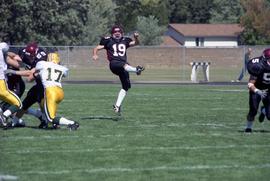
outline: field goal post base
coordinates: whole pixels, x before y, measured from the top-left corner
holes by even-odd
[[[194,83],[198,82],[197,77],[198,71],[199,69],[197,68],[202,67],[203,74],[204,76],[204,80],[205,82],[209,82],[209,72],[210,64],[212,63],[205,61],[202,61],[198,62],[190,62],[191,67],[192,65],[191,78],[191,82],[195,82]]]

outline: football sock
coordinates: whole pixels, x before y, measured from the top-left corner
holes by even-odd
[[[124,69],[128,72],[135,72],[136,74],[137,70],[136,68],[131,66],[127,64],[124,66]]]
[[[115,105],[119,107],[121,106],[121,104],[125,97],[127,92],[123,89],[122,88],[119,92],[117,100]]]
[[[252,129],[253,123],[253,121],[247,121],[246,128],[248,128]]]
[[[42,112],[39,110],[31,108],[28,108],[28,109],[26,113],[34,116],[38,118],[42,116]]]
[[[61,117],[59,121],[60,126],[61,125],[65,125],[74,124],[74,121],[69,120],[63,117]]]
[[[264,107],[261,111],[265,116],[266,114],[265,109]]]
[[[3,114],[7,119],[12,113],[8,108]]]
[[[12,120],[12,123],[15,124],[20,123],[21,124],[25,122],[22,120],[22,119],[15,116],[14,116]]]

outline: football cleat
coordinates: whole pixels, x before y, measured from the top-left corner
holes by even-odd
[[[45,121],[41,115],[40,117],[37,118],[40,120],[40,125],[37,127],[40,129],[47,129],[48,127],[48,123],[46,119]]]
[[[40,129],[47,129],[48,127],[48,126],[47,122],[43,121],[41,121],[40,125],[37,127]]]
[[[3,128],[6,129],[8,125],[7,120],[7,118],[2,114],[0,114],[0,123]]]
[[[245,133],[252,133],[252,129],[250,128],[246,128],[245,131]]]
[[[19,122],[15,123],[11,122],[8,124],[10,126],[7,126],[13,128],[17,127],[17,128],[21,127],[25,127],[25,125],[26,127],[25,122]]]
[[[264,122],[265,116],[265,114],[263,112],[264,107],[262,105],[260,111],[261,111],[259,117],[259,121],[260,123]]]
[[[79,123],[78,123],[74,121],[74,123],[72,124],[70,124],[67,126],[70,130],[71,131],[77,130],[79,126]]]
[[[145,70],[145,68],[141,66],[137,66],[136,69],[136,74],[138,75],[142,74],[140,73]]]
[[[119,106],[113,105],[114,112],[117,113],[120,117],[121,113],[121,106],[117,107]]]

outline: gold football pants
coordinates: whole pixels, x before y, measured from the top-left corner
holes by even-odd
[[[0,100],[1,100],[11,105],[14,105],[18,107],[19,108],[23,107],[22,106],[22,104],[20,98],[13,92],[8,89],[6,81],[3,79],[1,79],[0,82]]]
[[[64,98],[64,92],[62,88],[57,86],[53,86],[45,89],[44,104],[44,108],[47,119],[51,122],[53,122],[53,120],[56,116],[56,112],[57,112],[58,105]]]

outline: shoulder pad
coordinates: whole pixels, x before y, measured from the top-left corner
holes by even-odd
[[[247,69],[249,73],[250,74],[254,76],[258,76],[259,74],[263,73],[263,70],[264,68],[262,60],[258,57],[256,58],[254,58],[248,61],[247,65]]]

